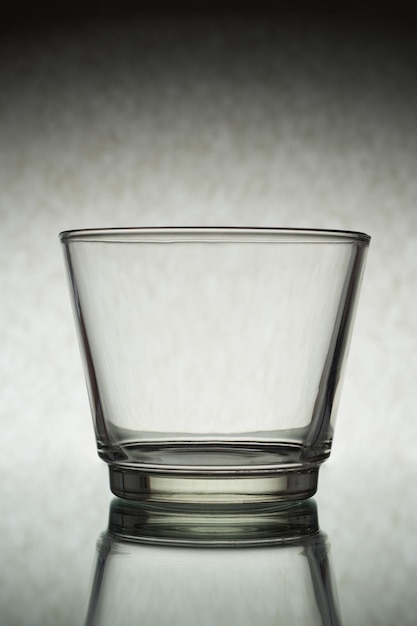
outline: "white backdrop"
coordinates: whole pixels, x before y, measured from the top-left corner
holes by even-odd
[[[350,490],[361,491],[369,507],[369,525],[361,526],[371,545],[385,545],[391,528],[400,537],[416,512],[415,483],[417,477],[415,399],[417,367],[417,208],[417,93],[413,34],[401,29],[308,21],[170,20],[156,19],[81,24],[3,39],[1,46],[0,146],[1,430],[2,563],[9,563],[0,596],[11,623],[19,623],[19,583],[30,580],[25,602],[33,601],[33,623],[66,623],[62,613],[69,610],[52,587],[41,608],[33,581],[52,572],[51,555],[42,552],[42,573],[35,574],[25,559],[38,553],[42,536],[65,560],[78,560],[73,547],[89,543],[80,527],[76,536],[60,537],[59,527],[71,500],[93,501],[99,491],[103,502],[108,500],[106,471],[97,457],[58,237],[59,230],[89,227],[187,225],[282,226],[362,230],[372,238],[342,396],[331,460],[323,471],[321,487],[341,498],[339,486],[345,484],[340,506],[347,525],[354,524],[345,502]],[[414,533],[407,546],[391,541],[391,556],[404,561],[395,574],[405,597],[392,599],[376,581],[369,583],[367,603],[381,605],[380,620],[413,596],[409,582],[417,545]],[[339,571],[348,588],[345,602],[355,602],[365,594],[342,568],[355,537],[346,530],[339,551]],[[386,513],[380,510],[386,500],[397,503]],[[359,615],[356,624],[391,623],[367,620]],[[96,506],[85,515],[98,515]]]

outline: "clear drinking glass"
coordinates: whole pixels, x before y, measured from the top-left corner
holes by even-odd
[[[336,408],[358,294],[370,237],[362,233],[319,229],[190,228],[138,228],[65,231],[60,236],[64,247],[99,454],[109,465],[111,490],[123,498],[186,502],[253,502],[308,498],[316,491],[319,465],[330,455]]]

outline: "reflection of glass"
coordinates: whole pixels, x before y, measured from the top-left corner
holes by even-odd
[[[129,626],[136,624],[143,626],[289,626],[338,626],[340,621],[331,582],[327,539],[319,530],[315,502],[311,500],[284,506],[268,505],[257,510],[218,508],[209,514],[195,507],[182,508],[166,505],[151,505],[115,500],[111,506],[108,531],[98,541],[98,554],[86,626]]]
[[[229,228],[178,228],[130,229],[73,230],[61,234],[72,293],[94,420],[99,454],[109,465],[111,490],[120,497],[185,502],[242,502],[308,498],[316,491],[319,465],[330,455],[336,406],[369,239],[366,234],[343,231]]]

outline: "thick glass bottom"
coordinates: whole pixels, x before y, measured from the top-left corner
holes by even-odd
[[[117,465],[110,465],[110,488],[116,496],[128,499],[161,502],[194,503],[232,503],[236,504],[245,503],[261,503],[290,500],[301,500],[313,496],[317,489],[318,468],[292,470],[276,472],[219,475],[215,474],[200,475],[148,471]]]
[[[300,444],[291,442],[256,442],[252,441],[238,442],[209,442],[149,441],[140,443],[128,442],[118,448],[119,456],[112,448],[112,457],[102,449],[101,456],[109,463],[111,491],[117,496],[128,499],[160,502],[197,503],[256,503],[306,499],[315,494],[317,487],[318,469],[322,459],[306,461],[303,457],[303,448]]]

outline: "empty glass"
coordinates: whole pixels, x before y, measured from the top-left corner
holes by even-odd
[[[182,502],[264,502],[273,500],[307,498],[316,491],[319,465],[329,456],[333,437],[335,414],[359,288],[370,238],[362,233],[344,231],[200,227],[196,228],[134,228],[67,231],[60,234],[64,249],[100,458],[109,463],[111,491],[124,498]]]

